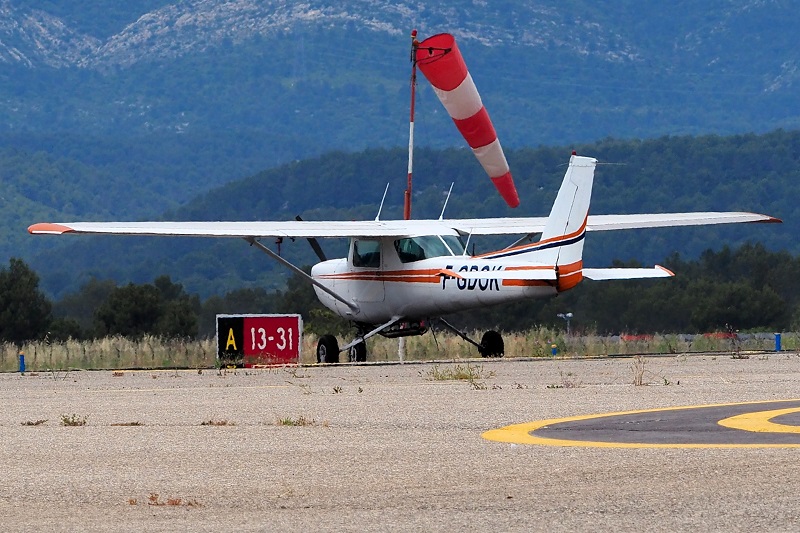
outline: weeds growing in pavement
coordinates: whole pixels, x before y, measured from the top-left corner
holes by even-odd
[[[79,416],[74,413],[70,415],[62,414],[61,417],[61,426],[84,426],[87,424],[88,416]]]
[[[560,384],[550,384],[545,388],[552,389],[565,389],[578,388],[582,386],[581,382],[576,375],[571,372],[566,372],[559,370],[560,380]]]
[[[161,500],[159,493],[151,493],[148,497],[148,505],[157,507],[168,506],[175,507],[180,506],[192,508],[193,507],[201,507],[202,505],[195,499],[189,499],[185,500],[182,498],[167,498],[166,501]],[[128,501],[130,505],[137,505],[138,501],[134,498],[130,498]]]
[[[283,417],[277,419],[276,425],[287,426],[312,426],[316,425],[315,419],[306,417],[302,415],[296,418],[290,417]]]
[[[636,386],[641,386],[644,384],[645,360],[643,356],[639,354],[634,357],[632,362],[631,367],[633,374],[633,384]]]
[[[223,419],[209,419],[209,420],[201,422],[200,426],[233,426],[237,425],[234,422]]]

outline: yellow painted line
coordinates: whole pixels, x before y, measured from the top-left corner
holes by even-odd
[[[800,407],[793,408],[746,413],[724,419],[718,422],[719,425],[729,428],[753,432],[784,433],[800,433],[800,426],[796,426],[773,423],[769,420],[778,416],[793,413],[800,412]]]
[[[601,414],[596,414],[544,420],[506,426],[502,428],[486,431],[481,436],[485,439],[504,443],[570,447],[632,448],[681,448],[685,449],[732,448],[800,448],[800,444],[738,444],[734,443],[714,444],[690,443],[685,444],[675,443],[638,443],[593,441],[558,439],[537,436],[530,434],[536,430],[560,423],[626,415],[683,410],[730,406],[799,401],[798,399],[787,400],[743,402],[701,405],[626,411]],[[792,408],[792,411],[800,410],[800,408]]]

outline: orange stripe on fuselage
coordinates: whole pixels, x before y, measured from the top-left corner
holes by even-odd
[[[582,260],[566,265],[558,265],[558,275],[557,288],[559,292],[563,292],[572,288],[579,284],[583,280],[582,270],[583,268]]]
[[[348,281],[352,280],[359,281],[372,281],[393,282],[416,283],[441,283],[441,269],[421,269],[419,270],[368,271],[358,272],[348,272],[336,274],[328,274],[319,276],[318,279]]]

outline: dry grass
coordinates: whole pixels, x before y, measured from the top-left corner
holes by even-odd
[[[633,384],[636,386],[642,386],[644,383],[645,363],[646,365],[645,358],[641,355],[636,355],[633,359],[631,365],[631,369],[633,373]]]
[[[237,425],[234,422],[223,419],[209,419],[209,420],[201,422],[200,426],[218,426],[216,427],[225,426],[233,426]]]
[[[301,415],[301,416],[295,418],[291,417],[279,417],[276,421],[276,425],[283,426],[312,426],[316,425],[315,419]],[[327,423],[322,424],[327,426]]]
[[[85,426],[88,420],[88,416],[80,416],[73,413],[72,415],[62,414],[60,418],[62,426]]]
[[[171,498],[167,498],[166,501],[160,499],[160,495],[157,493],[151,493],[148,497],[148,505],[158,507],[166,506],[173,507],[181,506],[190,508],[197,507],[202,507],[202,505],[195,499]],[[130,505],[138,505],[138,500],[134,498],[130,498],[128,501]]]
[[[28,373],[48,371],[59,379],[72,369],[97,370],[193,368],[199,369],[217,367],[215,339],[195,340],[176,339],[171,340],[148,335],[137,341],[115,336],[96,340],[53,342],[30,342],[23,345]],[[731,340],[712,336],[694,336],[691,340],[677,335],[657,335],[640,339],[628,339],[595,335],[574,335],[565,337],[563,331],[536,327],[526,332],[504,334],[506,357],[551,357],[550,345],[558,345],[558,357],[579,357],[645,353],[677,353],[719,351],[731,351]],[[475,347],[452,334],[437,332],[435,336],[429,333],[423,336],[406,338],[405,356],[406,360],[447,360],[458,361],[480,359]],[[396,361],[398,357],[398,339],[388,339],[377,336],[369,340],[369,361]],[[19,347],[11,343],[0,343],[0,371],[11,372],[18,370]],[[753,350],[766,351],[774,349],[774,339],[767,335],[766,338],[750,338],[737,341],[737,349],[743,352]],[[302,338],[301,364],[315,364],[317,336],[308,334]],[[795,351],[800,349],[800,335],[793,333],[783,333],[783,351]],[[471,338],[480,338],[480,332],[467,332]]]

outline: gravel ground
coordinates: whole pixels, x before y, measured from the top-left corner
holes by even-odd
[[[633,387],[632,360],[620,359],[477,362],[477,382],[432,380],[433,370],[444,371],[455,366],[444,363],[238,371],[138,371],[116,376],[111,371],[0,375],[0,454],[0,523],[4,531],[162,531],[331,530],[356,531],[483,530],[530,531],[618,530],[795,531],[800,523],[798,449],[649,449],[575,448],[503,444],[482,439],[482,431],[535,420],[614,411],[700,404],[800,398],[800,358],[795,354],[770,354],[735,360],[728,356],[647,358],[644,387]],[[84,427],[64,427],[62,415],[88,419]],[[277,423],[284,419],[311,421],[307,426],[290,427]]]

